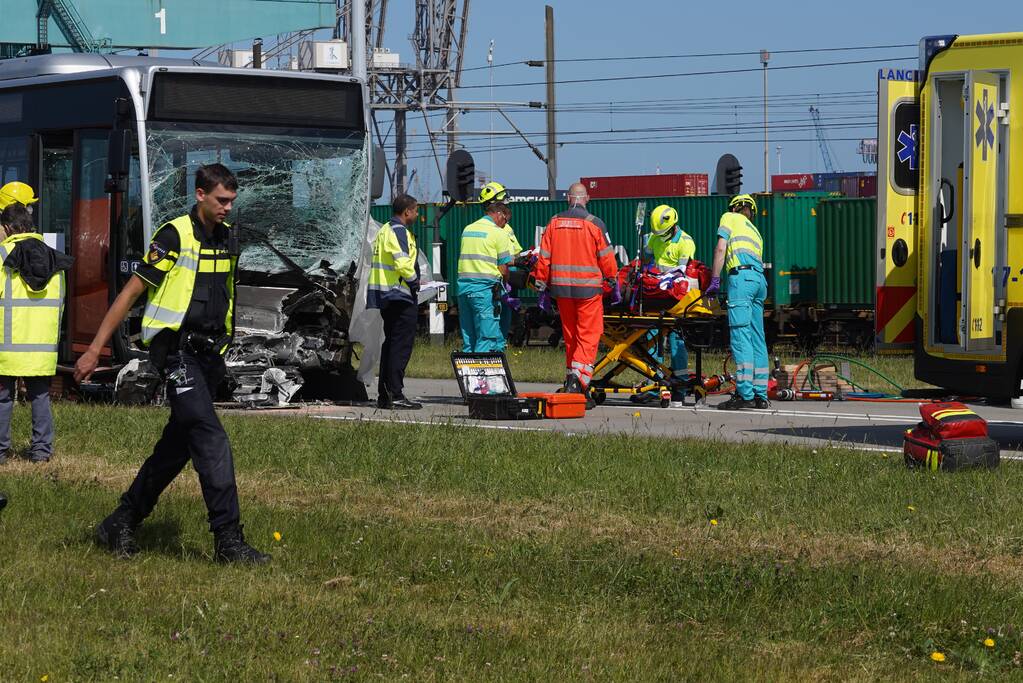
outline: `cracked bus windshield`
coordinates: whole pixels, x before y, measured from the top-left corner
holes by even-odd
[[[151,185],[153,227],[188,212],[194,202],[194,174],[199,165],[215,162],[225,163],[238,177],[240,194],[227,221],[239,229],[242,247],[239,270],[274,274],[289,270],[281,258],[263,244],[266,240],[303,269],[318,268],[324,259],[335,272],[342,272],[359,259],[367,223],[368,155],[363,133],[301,129],[229,129],[210,125],[153,123],[147,131],[148,168]]]

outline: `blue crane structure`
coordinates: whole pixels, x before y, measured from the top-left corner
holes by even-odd
[[[834,155],[831,149],[823,128],[819,109],[811,105],[809,108],[810,115],[813,122],[820,153],[827,173],[834,173],[837,171],[834,161]]]
[[[40,49],[71,50],[77,52],[95,52],[135,48],[180,49],[196,49],[268,35],[275,35],[317,28],[333,28],[337,21],[337,0],[218,0],[215,4],[205,0],[2,0],[2,19],[0,23],[0,56],[12,56],[19,49]]]

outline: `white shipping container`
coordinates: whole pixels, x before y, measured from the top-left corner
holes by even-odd
[[[347,42],[339,40],[332,40],[328,41],[302,41],[299,48],[299,67],[303,70],[344,70],[349,68],[349,58]]]
[[[376,68],[398,68],[400,65],[400,54],[392,52],[387,48],[374,48],[372,58],[372,66]]]
[[[218,62],[222,65],[237,68],[242,68],[251,67],[253,59],[253,53],[252,49],[246,50],[229,49],[220,51],[218,55]]]

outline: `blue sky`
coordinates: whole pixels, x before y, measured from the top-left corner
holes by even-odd
[[[513,87],[506,84],[544,81],[544,69],[517,64],[486,69],[488,45],[495,41],[494,65],[544,58],[544,4],[552,4],[555,12],[557,60],[769,51],[769,175],[779,172],[788,173],[826,171],[810,120],[809,105],[818,106],[838,171],[871,170],[857,152],[859,139],[876,137],[877,69],[882,66],[916,68],[918,40],[925,35],[1023,31],[1023,3],[1017,0],[898,2],[759,2],[736,0],[703,3],[654,0],[619,3],[576,0],[472,0],[461,101],[496,100],[514,102],[544,101],[544,85]],[[556,63],[556,80],[582,80],[557,85],[559,155],[557,181],[561,189],[582,176],[692,172],[711,173],[720,154],[734,153],[744,166],[744,190],[757,191],[764,189],[762,118],[763,77],[757,53],[735,56]],[[478,171],[516,188],[546,188],[546,169],[517,136],[494,135],[492,163],[489,136],[465,136],[460,140],[474,155]],[[410,171],[415,170],[411,191],[422,199],[439,199],[441,182],[421,112],[408,113]],[[414,0],[390,0],[385,45],[401,55],[403,63],[414,61],[409,39],[413,24]],[[508,110],[516,124],[545,152],[545,113],[541,110]],[[462,130],[490,131],[490,114],[470,113],[460,119]],[[908,44],[902,48],[788,53],[783,51]],[[662,74],[746,69],[751,72],[678,77],[647,77]],[[781,68],[809,64],[871,60],[867,63],[811,68]],[[499,115],[494,115],[493,130],[512,131]],[[377,115],[385,132],[391,126],[389,114]],[[439,113],[428,120],[435,131],[442,123]],[[437,143],[442,168],[445,144]],[[393,161],[393,147],[388,143],[388,159]],[[592,83],[595,78],[623,79]]]
[[[777,145],[781,146],[782,172],[824,171],[810,122],[808,104],[818,104],[840,170],[867,169],[857,152],[857,139],[876,135],[876,72],[882,64],[912,68],[916,62],[916,44],[922,35],[1023,30],[1023,3],[1006,0],[972,3],[937,0],[924,4],[885,2],[831,3],[792,3],[735,1],[700,3],[653,0],[621,3],[563,0],[554,2],[557,58],[611,57],[885,45],[914,44],[911,48],[773,55],[769,67],[828,62],[883,59],[882,63],[768,72],[769,96],[787,96],[772,102],[769,118],[785,128],[769,132],[770,146],[770,173],[778,172]],[[719,155],[731,151],[742,161],[747,189],[763,189],[762,76],[761,72],[557,85],[559,139],[564,142],[653,138],[642,144],[567,144],[559,150],[558,186],[563,187],[581,176],[681,172],[711,172]],[[473,1],[465,68],[485,67],[489,41],[495,40],[495,64],[543,58],[544,4],[539,0]],[[566,80],[760,67],[757,56],[566,63],[557,63],[557,80]],[[545,168],[528,149],[496,150],[491,170],[488,137],[463,139],[475,156],[478,169],[513,187],[545,187]],[[510,66],[493,69],[494,99],[508,101],[544,100],[544,86],[502,87],[506,83],[543,81],[544,69]],[[411,57],[412,1],[391,2],[387,41],[391,49]],[[423,136],[410,142],[420,184],[412,189],[435,197],[440,187],[436,167]],[[545,115],[540,111],[515,113],[513,119],[543,150]],[[489,85],[489,72],[486,68],[465,72],[462,85]],[[463,117],[462,128],[489,131],[489,114]],[[690,127],[703,130],[600,134],[613,126],[615,130]],[[461,100],[490,100],[490,87],[463,89]],[[409,115],[408,131],[422,136],[426,129],[421,114]],[[518,138],[494,137],[495,148],[522,144]],[[676,139],[682,135],[702,135],[703,142]],[[493,128],[508,131],[509,126],[496,116]],[[642,112],[624,111],[649,102]],[[578,111],[584,101],[591,112]]]

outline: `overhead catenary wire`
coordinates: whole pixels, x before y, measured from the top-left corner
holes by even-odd
[[[668,55],[639,55],[563,58],[552,60],[556,63],[580,63],[622,61],[639,61],[675,59],[707,58],[749,56],[759,56],[759,51],[747,51],[691,53]],[[916,44],[898,44],[890,45],[855,46],[815,48],[801,48],[781,50],[769,50],[773,54],[797,54],[827,52],[856,51],[914,48]],[[517,60],[494,65],[493,68],[499,68],[528,65],[531,60]],[[481,66],[462,69],[463,73],[490,68]]]
[[[762,67],[753,67],[749,68],[717,69],[712,70],[651,74],[634,74],[622,76],[612,76],[589,78],[569,79],[554,81],[556,85],[578,84],[583,83],[590,84],[604,82],[644,80],[749,73],[758,73],[762,71]],[[887,58],[813,63],[775,66],[769,69],[773,72],[790,70],[820,68],[866,64],[887,63],[892,61],[916,59],[915,55]],[[495,84],[495,87],[506,88],[547,85],[545,80],[513,83]],[[489,84],[479,85],[463,85],[458,90],[477,89],[490,87]]]

